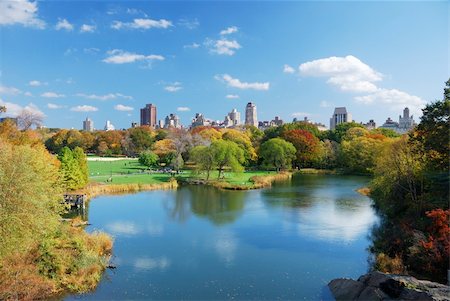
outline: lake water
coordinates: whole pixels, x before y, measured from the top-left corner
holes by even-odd
[[[318,175],[297,175],[290,181],[275,184],[272,188],[249,191],[225,191],[203,186],[183,186],[173,191],[153,191],[127,195],[98,197],[90,202],[88,215],[90,224],[88,231],[101,230],[112,234],[115,239],[112,262],[118,268],[106,271],[103,279],[96,290],[90,294],[69,296],[67,300],[87,299],[92,300],[180,299],[201,300],[225,299],[266,300],[282,299],[327,300],[332,298],[326,285],[331,279],[339,277],[358,277],[368,270],[368,250],[370,228],[378,221],[369,199],[354,190],[367,184],[368,178],[361,177]]]

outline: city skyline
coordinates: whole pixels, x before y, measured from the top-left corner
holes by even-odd
[[[389,117],[394,118],[407,106],[417,120],[420,115],[420,107],[441,97],[443,83],[448,76],[447,60],[448,44],[442,37],[448,36],[448,19],[445,2],[414,2],[352,3],[340,2],[224,3],[192,2],[188,4],[136,2],[31,2],[23,0],[11,7],[1,3],[0,26],[2,37],[0,76],[0,105],[6,105],[9,111],[1,116],[12,116],[25,107],[45,115],[44,124],[49,127],[80,128],[80,121],[88,116],[99,125],[110,119],[117,128],[128,128],[133,121],[139,122],[139,109],[151,102],[158,106],[159,120],[172,113],[179,116],[185,127],[197,112],[214,120],[220,120],[234,107],[244,115],[246,102],[257,103],[259,120],[271,120],[275,115],[286,121],[305,117],[328,125],[333,107],[347,107],[359,123],[374,119],[380,126]],[[270,17],[273,22],[263,22]]]

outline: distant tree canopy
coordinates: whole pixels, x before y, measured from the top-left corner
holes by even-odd
[[[158,155],[157,155],[153,152],[148,150],[143,152],[142,152],[139,157],[139,163],[148,167],[157,167],[159,159]]]
[[[260,155],[262,159],[263,166],[270,168],[276,168],[277,170],[288,169],[292,168],[292,162],[295,158],[296,150],[293,144],[284,140],[280,138],[272,138],[261,145],[260,151]]]

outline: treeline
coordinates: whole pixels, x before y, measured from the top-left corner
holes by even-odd
[[[406,136],[392,141],[384,148],[376,161],[371,189],[371,196],[374,200],[377,207],[384,216],[381,226],[373,232],[373,245],[372,250],[378,254],[375,264],[378,269],[394,273],[408,273],[432,280],[447,283],[450,253],[449,202],[449,189],[450,115],[450,79],[444,90],[444,99],[427,105],[423,110],[423,115],[417,128]]]
[[[312,124],[305,122],[295,122],[268,129],[264,132],[254,127],[247,126],[233,129],[228,129],[209,127],[198,127],[188,130],[173,129],[169,130],[153,130],[146,126],[124,130],[89,132],[74,130],[62,130],[45,139],[45,144],[48,150],[57,154],[66,147],[72,150],[80,147],[84,152],[105,156],[142,156],[142,163],[149,166],[169,166],[177,170],[183,167],[185,163],[191,162],[205,170],[229,168],[236,170],[247,168],[281,169],[302,168],[341,169],[345,172],[365,174],[372,174],[376,159],[382,148],[398,135],[390,130],[380,129],[368,131],[358,123],[347,123],[338,125],[335,130],[321,132]],[[203,152],[212,155],[210,163],[205,162],[209,157],[198,154]],[[226,156],[225,165],[220,156]],[[229,150],[224,153],[220,150],[222,148]],[[236,147],[240,150],[232,151]]]
[[[63,190],[77,188],[71,184],[71,173],[77,173],[80,179],[88,176],[82,174],[81,170],[86,163],[85,155],[82,149],[63,148],[58,158],[47,151],[38,132],[29,130],[19,131],[14,123],[7,121],[0,124],[0,300],[24,300],[47,299],[64,291],[83,292],[95,288],[105,268],[112,245],[111,238],[103,233],[88,234],[82,229],[61,221],[61,216],[66,210],[62,200]]]

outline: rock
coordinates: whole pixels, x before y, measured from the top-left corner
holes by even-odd
[[[419,300],[450,301],[450,287],[442,284],[423,280],[419,280],[411,276],[386,274],[376,271],[361,276],[357,281],[350,279],[334,279],[328,285],[334,297],[338,300],[371,300],[375,301],[390,300]]]
[[[333,279],[328,285],[334,297],[338,300],[354,300],[358,297],[360,293],[364,288],[364,284],[360,282],[350,279]]]

